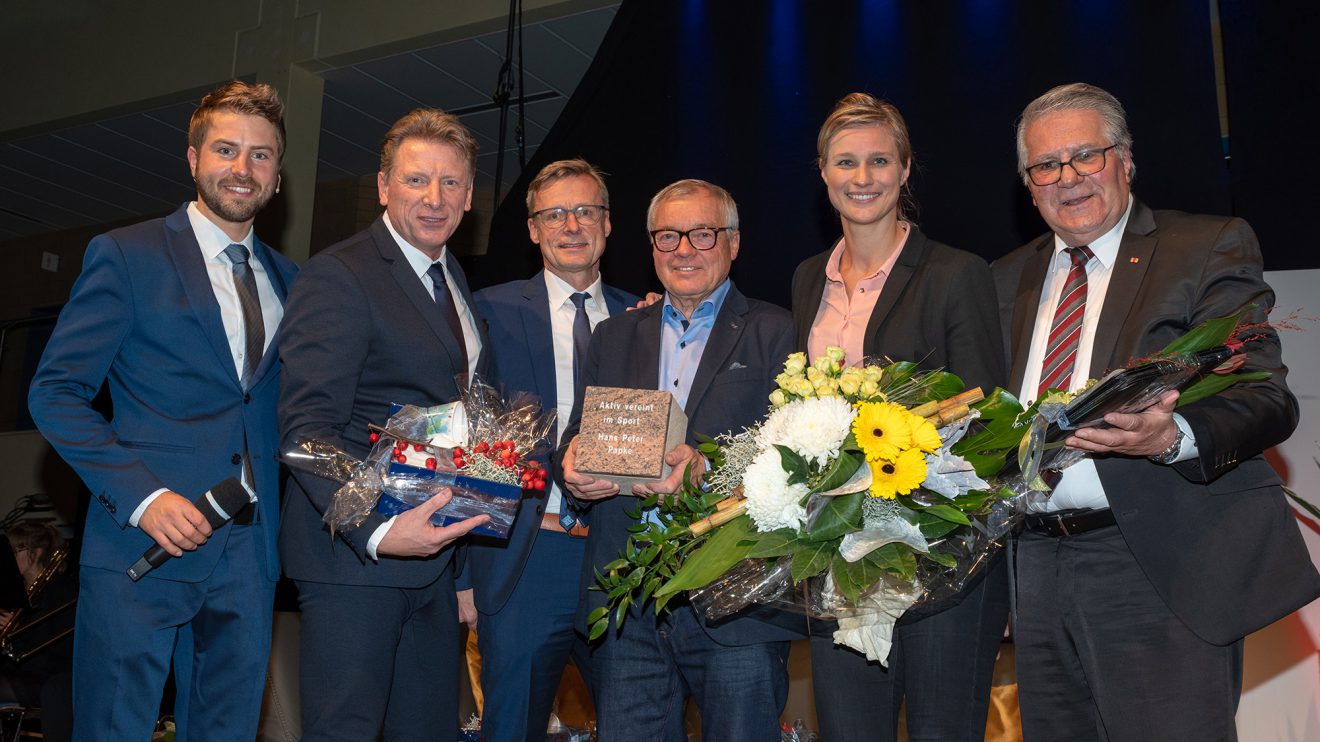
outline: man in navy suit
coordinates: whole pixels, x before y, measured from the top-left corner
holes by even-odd
[[[688,416],[687,441],[665,455],[673,473],[663,481],[635,486],[632,494],[671,493],[679,490],[685,469],[699,476],[706,464],[694,447],[697,433],[711,436],[748,427],[766,414],[773,378],[794,346],[792,317],[785,309],[744,297],[727,277],[741,245],[736,204],[725,189],[700,180],[683,180],[665,187],[652,199],[647,218],[656,272],[666,290],[663,301],[607,320],[595,330],[581,384],[670,391]],[[700,706],[704,738],[724,740],[766,740],[779,738],[779,716],[786,699],[788,641],[801,634],[761,621],[762,610],[750,609],[712,626],[684,602],[674,601],[670,612],[657,620],[651,605],[635,606],[622,627],[608,630],[591,655],[600,740],[684,740],[683,711],[685,698],[691,694]],[[590,506],[591,528],[581,575],[583,595],[577,621],[584,632],[587,613],[605,604],[605,594],[591,589],[596,571],[619,557],[637,519],[638,502],[610,482],[581,474],[572,467],[582,402],[577,400],[559,452],[563,480],[572,496]]]
[[[98,235],[88,246],[83,269],[42,358],[29,395],[30,412],[47,439],[80,475],[94,496],[84,529],[75,646],[75,737],[80,740],[145,740],[153,731],[172,657],[178,691],[175,709],[179,740],[235,740],[255,737],[267,665],[274,587],[280,571],[275,546],[279,506],[276,409],[280,372],[275,346],[286,290],[297,268],[254,237],[253,218],[278,190],[280,158],[284,150],[283,107],[274,88],[235,81],[206,96],[190,119],[187,156],[199,198],[166,217]],[[252,500],[227,528],[214,533],[192,500],[227,477],[240,477]],[[176,557],[134,584],[124,571],[154,543]],[[91,404],[104,383],[110,390],[114,416],[107,421]]]
[[[290,294],[281,353],[286,368],[278,412],[285,446],[318,439],[363,459],[371,448],[368,423],[384,423],[393,403],[429,406],[454,401],[488,345],[475,315],[464,274],[446,245],[471,203],[477,142],[456,117],[435,109],[416,109],[398,120],[384,137],[377,191],[385,212],[368,229],[313,256]],[[385,740],[454,739],[458,730],[457,689],[460,652],[453,541],[487,520],[485,514],[443,527],[432,526],[428,518],[449,499],[446,493],[390,519],[374,512],[357,525],[342,524],[332,534],[321,518],[340,484],[295,471],[286,500],[280,542],[286,574],[297,582],[302,613],[300,670],[303,740],[375,740],[384,731]]]
[[[557,484],[547,492],[525,496],[507,544],[475,539],[468,550],[467,571],[476,594],[460,593],[460,599],[474,599],[480,622],[478,638],[482,658],[483,738],[489,742],[543,739],[561,675],[570,654],[585,679],[590,682],[587,645],[574,626],[587,527],[569,499],[563,498]],[[558,411],[556,431],[564,429],[575,400],[576,365],[584,361],[591,330],[599,322],[635,304],[636,297],[602,283],[599,267],[610,229],[608,192],[600,171],[582,159],[549,163],[530,183],[527,196],[529,235],[540,248],[544,269],[530,279],[508,282],[475,293],[477,311],[489,324],[493,374],[507,391],[531,391],[540,396],[544,409]]]

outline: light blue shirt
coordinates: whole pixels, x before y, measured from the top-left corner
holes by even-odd
[[[686,318],[671,304],[670,297],[666,293],[662,314],[661,344],[659,362],[659,389],[671,392],[681,408],[686,409],[688,397],[703,353],[719,312],[731,286],[730,280],[726,278],[693,312],[690,320]]]

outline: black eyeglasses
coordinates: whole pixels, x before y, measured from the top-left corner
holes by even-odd
[[[567,221],[568,215],[572,213],[580,224],[589,226],[597,224],[609,207],[602,205],[583,205],[570,209],[566,209],[558,207],[540,210],[532,213],[531,217],[547,227],[557,228],[563,226]]]
[[[671,230],[654,230],[649,233],[654,247],[661,252],[671,252],[677,250],[683,238],[687,238],[690,245],[697,250],[708,250],[714,247],[721,232],[734,230],[730,227],[721,227],[717,228],[701,227],[685,231]]]
[[[1102,171],[1106,165],[1106,153],[1121,145],[1111,145],[1100,149],[1086,149],[1074,153],[1071,159],[1064,161],[1050,160],[1027,167],[1026,172],[1032,183],[1038,186],[1046,186],[1055,184],[1061,179],[1064,166],[1071,166],[1079,177],[1085,177]]]

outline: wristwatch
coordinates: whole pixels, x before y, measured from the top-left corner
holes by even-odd
[[[1178,456],[1180,452],[1182,444],[1186,436],[1182,428],[1175,423],[1175,437],[1171,445],[1165,450],[1159,453],[1147,457],[1152,461],[1161,464],[1170,464],[1174,462]]]

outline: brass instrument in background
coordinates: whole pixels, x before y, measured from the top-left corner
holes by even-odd
[[[65,612],[76,605],[78,599],[74,598],[35,617],[28,617],[31,607],[23,607],[14,611],[8,622],[0,631],[0,655],[13,663],[20,664],[71,634],[73,630],[72,625],[32,646],[25,645],[18,639],[30,630]],[[27,588],[28,605],[32,606],[42,594],[53,577],[59,573],[69,553],[69,547],[63,546],[54,550],[48,563]]]

